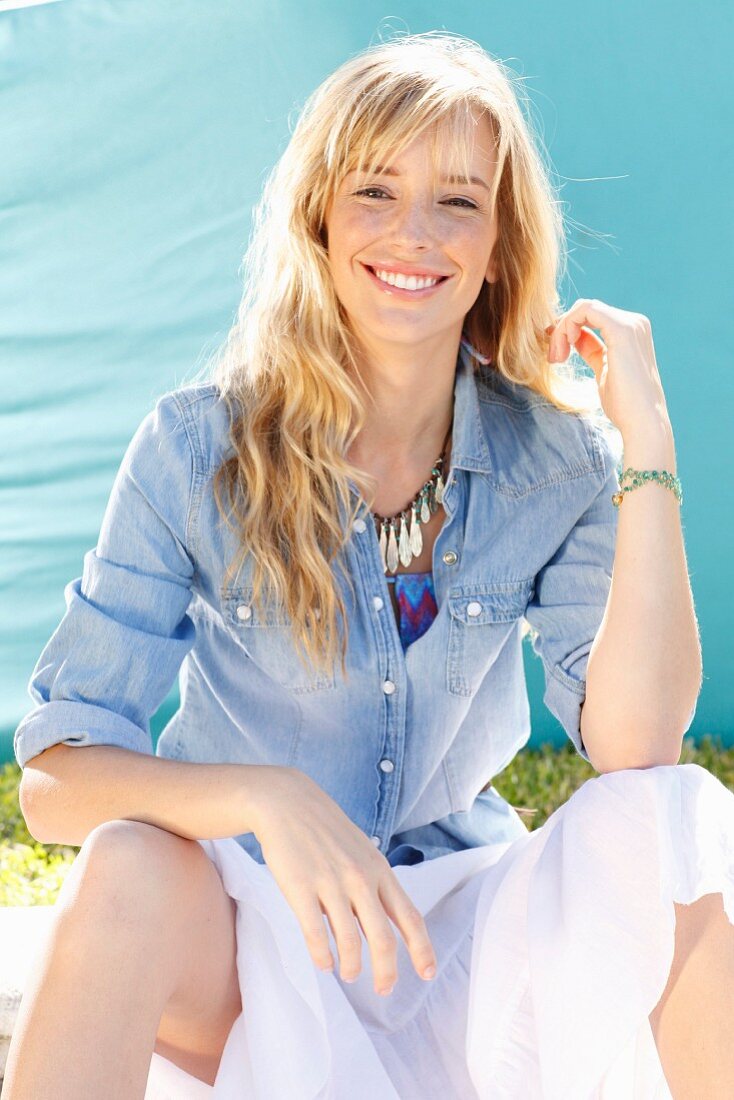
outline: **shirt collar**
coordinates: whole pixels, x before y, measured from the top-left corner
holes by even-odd
[[[486,364],[490,361],[478,353],[466,339],[462,338],[459,349],[454,390],[454,413],[450,467],[491,474],[492,466],[481,416],[475,364]]]

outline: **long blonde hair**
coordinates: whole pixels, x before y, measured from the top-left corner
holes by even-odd
[[[251,554],[253,602],[274,598],[290,621],[300,659],[320,671],[332,670],[338,653],[346,676],[346,608],[335,575],[344,548],[345,533],[362,504],[374,500],[376,482],[343,457],[366,421],[366,402],[353,377],[359,377],[358,349],[332,282],[324,236],[325,212],[346,171],[383,164],[424,131],[432,133],[435,164],[447,150],[456,165],[468,165],[477,113],[487,113],[496,137],[497,163],[490,202],[497,205],[499,233],[495,248],[499,279],[485,284],[464,322],[464,335],[491,366],[475,361],[475,370],[492,370],[537,392],[565,413],[598,412],[598,395],[587,379],[574,378],[567,367],[548,363],[546,327],[562,312],[556,287],[565,265],[563,221],[542,148],[521,108],[522,90],[511,72],[476,43],[461,36],[432,32],[379,42],[337,68],[307,99],[286,149],[269,175],[253,217],[253,230],[243,262],[244,290],[234,325],[204,371],[219,388],[228,410],[233,453],[215,472],[213,487],[219,513],[238,537],[238,553],[225,574],[226,587]],[[350,505],[350,478],[363,496]]]

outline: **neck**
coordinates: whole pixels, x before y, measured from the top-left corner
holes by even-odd
[[[407,476],[430,467],[439,454],[453,419],[453,395],[459,343],[452,332],[451,338],[429,344],[394,345],[378,348],[364,341],[359,368],[367,397],[367,420],[348,451],[350,461],[377,474],[402,473]]]

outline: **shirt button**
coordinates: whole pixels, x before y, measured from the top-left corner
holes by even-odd
[[[242,620],[246,620],[250,618],[252,614],[252,610],[250,605],[242,604],[236,607],[236,611],[237,617]]]
[[[353,524],[353,530],[359,533],[364,533],[366,530],[366,525],[365,521],[361,518],[356,518]]]
[[[373,605],[375,609],[379,611],[383,608],[384,604],[383,599],[379,596],[373,596]]]
[[[394,769],[394,764],[391,760],[387,759],[380,760],[379,766],[382,771],[388,773],[392,772]]]
[[[380,837],[376,835],[372,835],[371,839],[374,845],[378,847],[381,843],[381,837]]]
[[[396,685],[389,679],[384,681],[382,686],[384,694],[392,694],[396,689]]]
[[[473,617],[477,616],[481,613],[482,609],[482,604],[479,602],[473,601],[468,604],[467,609],[468,615]]]
[[[452,550],[447,550],[443,555],[443,559],[444,563],[448,565],[452,565],[456,563],[458,559],[458,556],[456,552]]]

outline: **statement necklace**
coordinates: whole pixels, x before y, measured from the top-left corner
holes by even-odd
[[[424,484],[412,502],[402,511],[391,517],[384,517],[374,512],[371,513],[380,526],[379,545],[384,572],[395,574],[400,561],[406,568],[422,552],[423,540],[420,525],[428,522],[443,500],[445,485],[443,477],[445,457],[452,426],[450,425],[445,438],[440,456],[434,463],[430,477]]]

